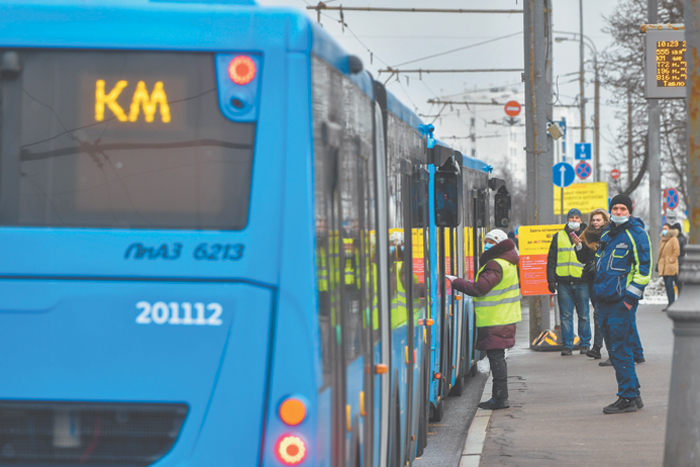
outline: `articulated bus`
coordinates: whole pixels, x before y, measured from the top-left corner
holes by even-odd
[[[452,292],[443,277],[447,273],[473,278],[489,216],[490,191],[497,185],[487,164],[459,153],[433,137],[431,126],[424,123],[301,12],[261,7],[246,0],[2,0],[0,7],[0,245],[0,337],[6,356],[0,363],[0,466],[271,466],[409,466],[427,446],[429,418],[440,419],[447,395],[458,395],[480,355],[474,348],[474,317],[471,299]]]

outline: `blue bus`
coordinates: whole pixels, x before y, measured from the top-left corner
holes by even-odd
[[[488,218],[490,167],[433,140],[430,129],[330,37],[298,11],[258,7],[251,1],[199,0],[4,0],[0,5],[0,229],[3,262],[0,268],[0,335],[7,357],[0,364],[5,383],[0,387],[0,466],[180,466],[237,465],[404,466],[425,450],[430,415],[439,416],[444,398],[457,392],[478,356],[473,349],[473,307],[450,291],[442,278],[445,273],[474,274]]]

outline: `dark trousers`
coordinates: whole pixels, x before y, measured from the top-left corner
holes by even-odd
[[[604,340],[602,330],[601,330],[599,314],[595,302],[593,290],[593,282],[588,282],[589,295],[593,308],[594,330],[593,346],[599,349],[603,347]]]
[[[502,349],[496,349],[492,350],[486,350],[487,355],[488,356],[493,379],[492,397],[498,399],[504,399],[508,398],[507,375],[507,365],[505,359],[505,351]]]
[[[663,276],[664,283],[668,300],[668,305],[671,305],[675,300],[675,296],[674,283],[678,277],[674,275],[675,276]]]
[[[601,320],[601,326],[603,330],[607,347],[612,365],[615,370],[618,387],[618,397],[633,398],[638,397],[640,384],[636,374],[635,361],[636,354],[641,353],[641,347],[636,326],[635,314],[637,306],[630,310],[625,307],[624,303],[621,301],[613,304],[598,303]]]

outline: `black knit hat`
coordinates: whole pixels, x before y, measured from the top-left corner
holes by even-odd
[[[616,194],[612,199],[610,203],[610,212],[612,211],[612,207],[618,204],[625,205],[628,209],[631,215],[633,211],[633,205],[632,201],[629,196],[622,194]]]

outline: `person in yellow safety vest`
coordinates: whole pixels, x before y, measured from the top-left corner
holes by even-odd
[[[404,282],[402,276],[403,262],[398,260],[395,264],[396,286],[396,291],[391,300],[391,328],[392,330],[407,324],[408,315],[407,306],[407,300]]]
[[[354,248],[354,243],[353,239],[349,238],[343,238],[344,262],[344,282],[346,286],[353,286],[355,283],[355,273],[354,256],[353,252]]]
[[[578,316],[578,329],[580,340],[580,354],[585,354],[590,350],[591,334],[591,326],[589,318],[589,299],[588,280],[583,275],[584,265],[578,261],[575,246],[587,225],[581,221],[582,215],[580,210],[573,208],[567,213],[567,223],[564,229],[558,232],[553,236],[547,259],[547,278],[549,291],[553,294],[557,291],[560,314],[563,343],[562,356],[571,356],[574,344],[574,333],[573,314],[575,306]]]
[[[521,298],[517,267],[519,256],[514,243],[503,230],[495,229],[486,234],[484,251],[478,263],[482,265],[474,282],[447,275],[454,289],[474,297],[474,305],[478,332],[476,349],[485,350],[489,359],[493,378],[492,398],[488,401],[480,403],[479,407],[492,410],[508,408],[507,368],[505,358],[505,349],[513,347],[515,343],[516,323],[521,321]]]

